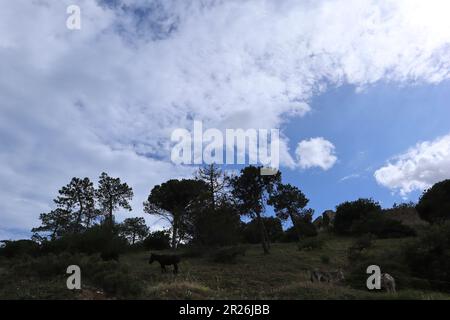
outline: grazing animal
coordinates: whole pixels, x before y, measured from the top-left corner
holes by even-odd
[[[178,273],[178,263],[180,263],[180,256],[176,255],[165,255],[151,254],[150,258],[149,259],[149,264],[151,264],[155,261],[158,261],[160,264],[162,273],[164,273],[168,270],[165,269],[166,265],[173,265],[174,267],[173,273],[176,274]]]
[[[310,271],[310,278],[311,282],[320,282],[324,281],[325,282],[329,282],[330,280],[330,279],[327,273],[316,269]]]
[[[342,270],[341,269],[335,270],[337,271],[326,272],[315,269],[315,270],[310,271],[310,278],[311,282],[332,282],[344,280],[344,275]]]
[[[341,281],[345,280],[344,274],[342,270],[340,269],[338,269],[334,271],[328,273],[330,277],[331,281]]]
[[[383,273],[381,276],[381,288],[387,290],[385,291],[395,293],[396,291],[396,287],[395,280],[392,276],[387,273]]]

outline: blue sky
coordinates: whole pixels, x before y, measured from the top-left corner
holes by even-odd
[[[449,120],[450,38],[449,2],[445,0],[320,0],[316,1],[278,0],[219,1],[151,0],[94,1],[90,0],[19,0],[2,3],[0,20],[0,239],[29,236],[31,228],[39,224],[39,214],[51,210],[56,192],[74,176],[91,178],[94,182],[103,170],[134,187],[133,216],[143,216],[153,229],[166,227],[160,222],[142,213],[142,204],[152,187],[168,179],[192,176],[192,166],[175,165],[171,160],[171,133],[178,128],[191,129],[193,119],[203,121],[205,128],[229,129],[280,128],[283,134],[280,140],[281,169],[285,180],[299,186],[311,200],[310,205],[319,213],[343,201],[369,196],[389,207],[394,202],[415,200],[423,189],[450,176],[450,129]],[[71,30],[66,27],[67,7],[74,4],[80,7],[81,30]],[[126,212],[117,212],[119,221],[131,214]]]
[[[420,85],[408,87],[399,87],[384,83],[380,83],[363,92],[356,92],[353,86],[345,86],[333,89],[313,99],[311,106],[314,111],[304,117],[291,120],[284,130],[285,134],[293,141],[316,136],[322,136],[332,141],[336,148],[336,152],[339,160],[330,170],[285,170],[284,175],[286,180],[301,187],[311,200],[310,204],[319,213],[327,209],[332,209],[341,202],[362,197],[371,197],[381,203],[383,207],[392,206],[394,202],[416,201],[421,192],[417,190],[404,196],[378,184],[373,173],[385,164],[387,160],[406,151],[420,141],[432,140],[450,133],[450,82],[446,81],[436,85]],[[291,148],[295,148],[295,144],[291,143]]]

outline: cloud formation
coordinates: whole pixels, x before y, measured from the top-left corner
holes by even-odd
[[[280,128],[288,118],[302,116],[310,111],[309,100],[328,89],[348,83],[362,89],[381,80],[399,84],[436,83],[450,77],[450,21],[448,15],[449,1],[389,0],[375,2],[370,0],[304,1],[285,0],[251,1],[178,1],[174,0],[154,1],[128,0],[106,1],[78,0],[82,16],[82,30],[72,32],[65,27],[66,9],[73,1],[17,0],[3,3],[0,12],[0,96],[2,100],[0,118],[0,191],[0,229],[29,227],[36,225],[39,212],[50,208],[55,191],[76,175],[94,178],[104,170],[121,177],[136,190],[136,215],[141,213],[141,202],[152,186],[166,178],[185,173],[191,169],[174,167],[170,162],[170,134],[174,128],[191,128],[193,118],[201,120],[210,128]],[[281,143],[281,163],[290,167],[294,166],[285,138]],[[322,162],[311,159],[306,161],[326,169],[332,162],[332,156]],[[320,151],[330,151],[331,146],[322,143]]]
[[[335,146],[329,141],[321,137],[316,137],[318,138],[313,138],[299,142],[296,149],[296,153],[298,161],[298,165],[303,169],[308,169],[314,167],[318,167],[324,170],[328,170],[336,163],[337,159],[335,152]]]
[[[375,178],[379,184],[392,190],[397,191],[403,196],[415,190],[421,191],[442,180],[450,178],[450,134],[431,141],[421,142],[404,153],[394,158],[374,173]]]

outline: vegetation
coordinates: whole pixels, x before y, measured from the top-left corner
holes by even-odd
[[[346,258],[345,253],[352,244],[352,239],[331,235],[323,240],[322,247],[311,250],[298,251],[296,243],[272,243],[270,256],[262,254],[260,244],[247,245],[245,255],[238,255],[234,262],[215,262],[216,249],[199,257],[188,257],[183,254],[189,248],[179,247],[179,252],[183,255],[178,276],[171,273],[162,274],[158,264],[148,265],[149,253],[144,251],[126,253],[121,256],[120,262],[110,261],[103,262],[97,255],[92,258],[85,256],[81,259],[91,263],[76,261],[83,270],[82,291],[68,291],[65,286],[66,277],[64,268],[75,261],[61,260],[61,267],[56,274],[44,277],[37,273],[14,272],[10,265],[16,263],[9,260],[0,260],[0,280],[2,284],[0,291],[0,298],[38,298],[111,299],[124,297],[129,298],[154,299],[450,299],[450,295],[432,289],[428,281],[415,278],[411,275],[404,276],[395,269],[400,263],[394,254],[410,243],[415,239],[398,240],[384,239],[374,241],[373,247],[368,250],[367,255],[375,258],[367,262],[377,262],[384,271],[394,275],[397,281],[398,292],[394,294],[368,290],[364,288],[367,275],[364,270],[368,265],[360,264],[361,273],[355,273],[351,263]],[[311,283],[309,279],[309,270],[316,268],[327,270],[343,269],[346,279],[343,283]],[[114,270],[120,266],[128,271],[116,282],[110,283],[117,274]],[[114,275],[104,279],[104,273],[97,274],[102,268]],[[323,256],[330,257],[329,262],[321,258]],[[384,251],[390,251],[390,254],[382,255]],[[130,288],[124,279],[131,283]]]
[[[416,208],[421,218],[431,223],[440,223],[446,220],[450,220],[450,180],[444,180],[434,185],[429,189],[424,192],[417,205]]]
[[[31,240],[2,241],[0,248],[0,298],[87,298],[91,299],[116,298],[273,298],[318,299],[425,298],[450,298],[444,294],[450,287],[450,226],[444,209],[448,204],[448,181],[437,184],[423,194],[418,204],[401,204],[385,210],[373,199],[359,199],[342,203],[336,207],[336,214],[330,211],[313,224],[313,209],[307,208],[308,200],[299,188],[282,182],[281,172],[271,176],[260,175],[260,168],[252,166],[242,169],[238,175],[229,177],[214,165],[200,169],[192,179],[170,180],[154,187],[144,203],[144,210],[148,214],[165,219],[170,229],[150,232],[143,217],[129,217],[119,223],[115,223],[114,214],[119,208],[130,210],[133,191],[126,183],[105,173],[101,173],[97,189],[88,178],[74,178],[57,193],[54,210],[40,215],[41,225],[33,229],[34,234]],[[368,291],[365,286],[366,268],[373,263],[395,278],[399,292],[395,294]],[[158,266],[148,264],[149,250],[163,254],[175,251],[181,259],[179,275],[161,274]],[[335,271],[342,268],[346,281],[330,284],[309,282],[309,272],[313,269]],[[83,276],[83,290],[71,292],[65,287],[66,267],[72,264],[80,265]],[[407,223],[409,217],[422,218],[432,223],[422,222]],[[272,206],[276,216],[265,216],[266,206]],[[246,224],[240,220],[243,215],[251,219]],[[283,222],[292,225],[283,231]]]
[[[354,230],[353,231],[354,224],[368,216],[370,214],[376,213],[381,211],[381,207],[378,203],[371,199],[359,199],[355,201],[344,202],[336,207],[336,214],[334,222],[334,227],[335,231],[339,234],[346,235],[352,234]]]

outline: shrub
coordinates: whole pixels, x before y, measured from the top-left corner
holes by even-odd
[[[368,214],[360,219],[354,222],[351,229],[351,233],[357,235],[366,234],[370,233],[377,236],[379,238],[401,238],[406,237],[415,236],[416,234],[415,230],[408,226],[403,224],[399,221],[390,219],[383,214],[379,212],[373,212]]]
[[[101,272],[94,275],[92,279],[93,283],[101,287],[105,292],[121,296],[134,296],[139,294],[142,289],[138,280],[132,276],[128,273],[127,269],[121,268],[117,268],[119,269],[109,272]]]
[[[397,288],[401,288],[410,287],[414,285],[411,280],[409,267],[405,262],[404,247],[393,247],[381,251],[377,250],[364,250],[360,251],[356,250],[349,250],[349,269],[346,277],[346,281],[355,288],[367,290],[366,283],[367,277],[369,276],[366,272],[368,266],[372,265],[376,265],[380,267],[382,273],[388,273],[394,277],[396,282]]]
[[[281,221],[279,218],[269,217],[264,217],[262,219],[270,241],[273,242],[277,241],[281,239],[283,235],[283,231]],[[254,219],[248,223],[243,225],[243,229],[242,231],[244,239],[244,242],[254,244],[260,243],[261,239],[260,232],[257,219]]]
[[[68,234],[58,239],[42,242],[42,253],[46,254],[51,253],[57,254],[62,252],[81,253],[92,254],[97,253],[101,253],[104,259],[118,259],[119,255],[125,251],[128,245],[127,240],[116,235],[115,233],[111,234],[111,230],[107,227],[101,225],[97,225],[90,228],[81,233],[75,234]]]
[[[407,248],[406,253],[407,262],[411,269],[414,276],[428,279],[433,287],[440,289],[450,289],[450,222],[446,223],[441,225],[433,225],[412,244]]]
[[[244,256],[246,251],[245,247],[237,246],[234,247],[222,249],[215,253],[213,257],[213,261],[215,262],[224,263],[235,263],[238,255]]]
[[[322,249],[324,243],[323,239],[316,237],[312,238],[305,238],[300,240],[298,246],[299,251],[306,250]]]
[[[437,183],[423,193],[416,207],[420,217],[425,220],[431,223],[442,222],[442,221],[450,219],[450,179],[448,179]]]
[[[199,245],[189,245],[183,250],[183,254],[181,254],[185,257],[192,258],[196,258],[204,256],[210,249],[207,247]]]
[[[370,248],[373,244],[374,237],[372,234],[368,233],[366,234],[365,234],[356,239],[351,248],[361,251],[361,250]]]
[[[229,204],[223,203],[216,206],[214,210],[209,207],[203,207],[194,211],[192,214],[192,222],[190,226],[192,237],[192,243],[194,243],[205,246],[223,246],[235,244],[239,242],[241,221],[239,214],[235,207]]]
[[[79,255],[74,255],[67,253],[63,253],[58,255],[50,253],[50,254],[41,256],[33,258],[29,257],[23,257],[13,262],[12,271],[18,275],[32,276],[36,276],[41,278],[45,278],[59,275],[61,276],[66,274],[66,270],[68,266],[73,264],[78,265],[80,264],[81,256]]]
[[[151,232],[143,242],[143,245],[145,249],[150,250],[162,250],[169,249],[170,247],[170,236],[168,232],[169,231],[162,230],[160,231]]]
[[[336,213],[334,221],[334,230],[339,234],[351,234],[351,230],[354,222],[369,214],[373,212],[381,212],[381,207],[378,203],[371,199],[359,199],[351,202],[345,202],[341,204],[336,207]]]
[[[129,272],[127,266],[122,265],[116,261],[105,261],[101,259],[100,254],[88,256],[81,254],[77,254],[63,253],[58,255],[52,253],[35,258],[25,256],[20,258],[12,265],[12,271],[19,276],[46,278],[58,276],[65,277],[68,265],[77,265],[81,268],[83,284],[85,280],[92,285],[102,288],[105,292],[116,295],[123,296],[130,296],[137,295],[141,289],[140,284]]]
[[[40,252],[40,248],[39,244],[31,240],[22,239],[24,240],[18,240],[14,241],[6,240],[0,242],[3,243],[3,247],[0,248],[0,256],[3,256],[7,258],[11,258],[23,255],[37,256]]]
[[[305,219],[299,219],[296,223],[296,228],[298,231],[299,237],[301,238],[314,237],[318,235],[316,228],[313,223],[309,220]]]
[[[298,232],[296,228],[292,226],[283,232],[283,234],[280,238],[280,241],[284,243],[292,242],[296,242],[299,241],[299,236]]]

